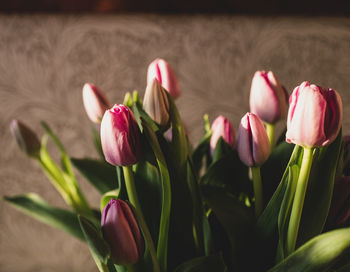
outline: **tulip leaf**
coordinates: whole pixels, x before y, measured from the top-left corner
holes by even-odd
[[[199,145],[193,150],[192,155],[193,165],[195,173],[198,175],[202,166],[202,162],[204,157],[208,154],[209,154],[209,146],[211,135],[211,133],[207,133],[200,141]]]
[[[224,272],[228,271],[223,259],[221,252],[220,254],[217,254],[193,259],[182,264],[175,269],[174,272],[213,272],[211,271],[220,272]]]
[[[144,119],[151,127],[155,132],[159,130],[159,128],[158,126],[144,110],[140,101],[136,100],[133,105],[132,109],[136,120],[138,124],[141,131],[142,133],[143,131],[142,119]]]
[[[46,201],[36,194],[31,193],[24,195],[19,195],[11,197],[5,196],[4,200],[19,210],[25,213],[42,222],[51,226],[62,230],[82,240],[85,240],[82,232],[80,228],[76,213],[66,210],[53,207],[49,205]]]
[[[123,104],[130,108],[132,107],[133,103],[132,97],[130,92],[126,92],[124,98]]]
[[[317,236],[296,250],[295,252],[271,269],[268,271],[271,272],[287,271],[292,272],[306,271],[310,272],[327,271],[335,271],[339,268],[349,267],[350,253],[350,228],[344,228],[325,233]]]
[[[224,229],[230,242],[231,247],[230,252],[231,262],[232,260],[233,271],[255,271],[250,266],[255,264],[250,262],[253,250],[252,250],[254,238],[254,229],[255,217],[252,209],[245,206],[234,196],[226,192],[226,190],[210,188],[206,191],[203,187],[203,197],[209,208],[211,208],[213,212]]]
[[[264,197],[267,205],[267,203],[275,191],[283,175],[295,146],[294,144],[290,144],[284,141],[275,147],[272,151],[267,161],[262,165],[261,170],[262,181],[263,185]]]
[[[78,159],[72,158],[71,160],[73,164],[80,172],[99,192],[103,194],[110,191],[115,190],[118,186],[118,182],[115,167],[105,162],[97,160],[85,158],[83,159]]]
[[[216,146],[214,150],[212,161],[212,163],[214,163],[226,155],[230,153],[231,153],[233,148],[222,138],[224,137],[220,137],[218,141],[217,142]]]
[[[299,174],[299,170],[300,172],[299,166],[295,164],[295,165],[288,167],[288,174],[286,190],[284,196],[279,213],[278,218],[279,241],[279,245],[278,258],[284,259],[287,252],[285,246],[286,239],[287,235],[289,218],[293,201],[296,188],[297,181]]]
[[[81,215],[78,215],[79,222],[86,241],[90,249],[92,254],[98,258],[103,264],[107,264],[107,262],[110,256],[110,251],[109,247],[107,243],[103,238],[102,236],[101,229],[97,228],[90,220],[85,217]]]
[[[240,160],[236,150],[231,149],[228,153],[210,165],[205,174],[201,177],[199,181],[200,185],[217,187],[222,188],[226,188],[231,193],[238,196],[243,192],[249,196],[251,189],[251,183],[248,178],[248,168]]]
[[[299,246],[308,241],[308,240],[321,233],[325,224],[327,217],[332,197],[335,175],[338,164],[341,145],[342,145],[342,138],[341,131],[335,141],[329,145],[319,150],[314,159],[310,175],[308,187],[306,193],[300,225],[300,229],[297,242],[297,246]]]
[[[101,140],[99,131],[95,128],[97,127],[93,127],[92,129],[92,133],[93,141],[95,147],[102,161],[103,159],[104,161],[104,154],[102,148]]]
[[[113,190],[105,193],[101,198],[100,205],[100,210],[102,214],[104,208],[107,204],[113,197],[113,199],[117,199],[119,198],[120,188]]]

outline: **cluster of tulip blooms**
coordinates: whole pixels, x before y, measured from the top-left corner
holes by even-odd
[[[124,271],[310,271],[350,271],[350,137],[342,137],[341,130],[343,114],[341,98],[336,91],[305,82],[295,88],[288,100],[287,91],[272,72],[259,71],[253,76],[250,98],[250,111],[241,118],[236,140],[233,126],[227,118],[219,116],[210,124],[208,116],[204,116],[204,136],[195,149],[190,143],[175,103],[180,92],[175,74],[167,62],[157,58],[148,68],[146,91],[142,101],[137,91],[125,95],[124,103],[112,106],[103,92],[94,84],[85,84],[83,88],[83,102],[88,116],[96,125],[93,129],[94,142],[101,159],[70,158],[62,144],[47,124],[43,123],[46,134],[40,143],[34,132],[17,120],[11,122],[11,129],[20,147],[31,157],[38,161],[45,173],[72,210],[54,208],[34,193],[3,198],[13,206],[43,222],[65,231],[86,242],[99,270],[107,272]],[[73,165],[102,195],[99,211],[91,207],[80,189],[73,171]],[[61,156],[61,168],[51,157],[45,146],[49,138],[56,144]],[[287,121],[286,129],[280,137],[275,137],[275,124],[286,117]]]

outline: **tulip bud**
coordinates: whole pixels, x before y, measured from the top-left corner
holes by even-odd
[[[337,178],[334,182],[333,196],[329,212],[328,219],[327,219],[329,224],[334,227],[341,226],[345,223],[350,219],[350,177],[346,176],[344,177]]]
[[[147,86],[151,83],[154,78],[157,78],[158,80],[161,84],[170,94],[174,99],[178,98],[181,94],[181,92],[179,89],[177,80],[175,74],[170,66],[165,60],[158,58],[157,58],[149,65],[147,73]]]
[[[252,113],[247,113],[241,120],[238,132],[237,146],[237,150],[240,158],[242,162],[251,167],[260,166],[266,161],[269,156],[270,152],[270,146],[268,137],[263,123],[258,116]]]
[[[41,145],[39,139],[38,139],[36,134],[29,128],[21,122],[17,120],[12,120],[11,124],[10,125],[10,129],[17,142],[19,146],[27,155],[32,156],[37,156],[40,151]]]
[[[316,85],[311,85],[307,82],[303,82],[301,85],[295,88],[290,98],[290,106],[288,114],[286,140],[288,143],[292,143],[300,145],[304,147],[317,147],[324,146],[334,141],[340,130],[342,123],[342,118],[343,112],[341,99],[338,93],[332,89],[328,89],[328,90]]]
[[[137,163],[140,157],[141,152],[140,131],[138,125],[132,112],[129,108],[121,104],[117,104],[105,112],[101,124],[101,140],[102,148],[106,161],[113,165],[126,166]]]
[[[101,122],[102,117],[106,110],[110,108],[110,104],[103,92],[96,86],[92,84],[88,83],[86,83],[83,88],[83,101],[86,113],[91,121],[97,124],[100,124]]]
[[[210,149],[211,155],[213,155],[216,145],[221,136],[222,137],[224,141],[230,145],[230,146],[234,147],[235,140],[235,136],[233,127],[231,123],[230,123],[228,119],[221,115],[214,120],[211,127],[212,133],[212,135],[210,141]]]
[[[168,126],[170,115],[169,117],[169,112],[170,108],[168,98],[165,90],[155,77],[147,87],[145,93],[143,104],[144,109],[153,120],[160,125],[164,127]]]
[[[130,208],[127,203],[121,200],[111,199],[104,208],[102,213],[101,224],[103,235],[110,247],[111,251],[111,257],[114,263],[122,265],[135,263],[143,256],[145,247],[143,238],[141,232],[134,216]]]
[[[251,112],[257,115],[263,121],[267,123],[274,124],[285,116],[287,112],[288,108],[288,95],[285,88],[280,84],[276,76],[270,71],[266,73],[265,71],[257,71],[254,76],[252,82],[251,86],[250,99],[250,108]]]

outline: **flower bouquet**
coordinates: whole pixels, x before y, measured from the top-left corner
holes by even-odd
[[[88,116],[95,125],[93,129],[93,141],[101,159],[71,158],[58,137],[46,123],[42,123],[46,133],[40,143],[35,133],[20,121],[14,120],[11,124],[11,129],[20,147],[28,156],[36,161],[70,208],[64,209],[53,207],[38,195],[31,193],[3,198],[12,206],[47,224],[67,232],[86,243],[100,272],[131,271],[179,272],[205,271],[350,271],[350,137],[342,137],[342,101],[337,91],[304,82],[295,88],[288,100],[288,93],[272,72],[259,71],[253,76],[250,99],[251,112],[242,117],[236,137],[232,124],[226,117],[219,116],[210,124],[208,115],[204,116],[204,135],[197,147],[192,147],[175,102],[180,93],[176,77],[168,63],[161,59],[155,59],[148,68],[147,86],[142,100],[137,91],[126,94],[123,104],[111,105],[101,90],[92,84],[84,84],[83,101]],[[74,167],[101,193],[100,209],[92,208],[80,189],[74,173]],[[55,143],[61,158],[60,165],[53,160],[46,147],[49,139]],[[275,124],[287,116],[287,128],[279,137],[275,136]]]

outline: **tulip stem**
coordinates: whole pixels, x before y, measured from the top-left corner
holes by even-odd
[[[260,167],[251,167],[252,175],[253,179],[253,183],[255,202],[255,213],[256,217],[259,217],[263,210],[263,200],[262,183],[260,169]]]
[[[304,151],[301,168],[296,187],[296,189],[289,223],[287,235],[287,256],[294,252],[296,244],[300,222],[307,187],[313,158],[313,148],[304,147],[303,150]]]
[[[144,218],[137,194],[134,178],[131,166],[123,166],[123,171],[126,188],[128,196],[128,198],[130,202],[140,214],[142,218]]]
[[[274,148],[275,144],[275,126],[274,124],[266,123],[265,124],[266,131],[269,139],[270,146],[270,150],[272,150]]]

